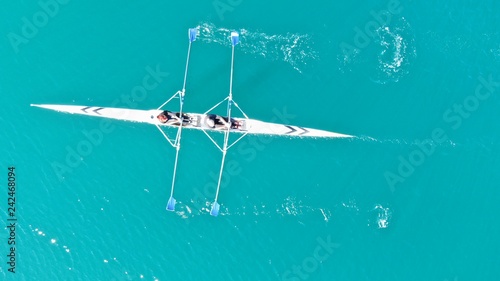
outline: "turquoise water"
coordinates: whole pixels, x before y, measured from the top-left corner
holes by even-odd
[[[1,13],[0,69],[0,148],[1,164],[0,221],[7,226],[7,168],[16,166],[16,274],[12,274],[6,261],[9,251],[7,227],[0,236],[0,280],[428,280],[500,280],[499,250],[500,148],[499,135],[500,39],[497,1],[423,1],[352,1],[348,3],[236,1],[111,3],[49,0],[46,9],[36,2],[4,3]],[[201,132],[184,131],[175,195],[178,201],[176,213],[166,212],[175,152],[154,128],[148,125],[115,121],[104,134],[99,119],[61,114],[28,106],[35,103],[155,108],[182,87],[188,27],[200,26],[200,37],[193,46],[185,105],[186,111],[202,113],[228,94],[230,54],[228,31],[239,28],[242,41],[236,50],[234,98],[250,117],[267,121],[285,119],[292,124],[355,135],[351,140],[302,139],[249,136],[230,150],[220,196],[221,214],[216,219],[208,214],[222,155]],[[141,95],[133,91],[150,72],[157,70],[156,85]],[[85,135],[101,134],[93,143]]]

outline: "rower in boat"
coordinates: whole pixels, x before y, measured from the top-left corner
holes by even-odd
[[[181,123],[181,119],[174,113],[170,111],[166,110],[165,110],[157,116],[158,119],[161,123],[174,125],[178,125]]]
[[[241,122],[236,120],[232,118],[231,119],[231,129],[241,129],[242,124],[241,123]],[[228,122],[228,118],[227,117],[223,117],[223,119],[227,122]]]
[[[224,129],[230,126],[229,125],[229,124],[222,116],[214,114],[208,114],[207,117],[209,121],[208,125],[213,128],[216,129]]]
[[[182,118],[181,117],[179,112],[176,112],[175,114],[177,118],[182,119],[182,121],[184,126],[185,125],[190,124],[192,120],[192,119],[188,114],[182,113]]]
[[[157,116],[158,120],[162,123],[172,125],[180,125],[182,119],[183,126],[188,124],[191,123],[191,119],[188,114],[182,113],[182,118],[179,116],[181,116],[179,112],[173,112],[166,110],[165,110]]]
[[[218,129],[225,129],[229,127],[232,129],[240,129],[242,125],[240,124],[242,123],[232,118],[230,123],[228,119],[229,118],[214,114],[210,114],[208,115],[207,116],[210,121],[214,123],[212,123],[208,124],[213,128]]]

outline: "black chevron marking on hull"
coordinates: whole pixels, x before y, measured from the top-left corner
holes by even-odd
[[[99,115],[101,115],[98,111],[102,110],[104,108],[100,107],[92,111]]]
[[[293,134],[291,133],[298,131],[291,126],[284,126],[290,129],[290,131],[285,133],[286,134]]]
[[[98,112],[103,109],[104,109],[103,107],[99,107],[91,111],[99,115],[102,115]],[[84,108],[83,108],[80,110],[86,113],[90,113],[86,111],[90,109],[93,108],[89,106]]]
[[[83,108],[80,110],[86,113],[89,113],[85,110],[87,110],[91,108],[90,106]]]
[[[306,128],[302,127],[297,127],[303,130],[303,132],[298,135],[302,135],[305,134],[309,132]]]

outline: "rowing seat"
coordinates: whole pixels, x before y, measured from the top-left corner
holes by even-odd
[[[196,116],[191,116],[191,125],[194,127],[200,127],[201,125],[201,116],[199,115],[194,115]]]
[[[237,121],[239,121],[241,125],[239,129],[236,130],[242,131],[246,131],[248,130],[247,125],[247,123],[245,119],[237,119]]]

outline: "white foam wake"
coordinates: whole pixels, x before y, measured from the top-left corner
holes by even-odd
[[[378,37],[376,41],[381,49],[378,55],[378,65],[379,71],[375,78],[380,83],[385,83],[389,81],[398,82],[400,78],[407,75],[409,72],[409,66],[412,60],[416,55],[414,40],[410,31],[410,26],[403,17],[394,27],[386,26],[380,27],[377,31]]]
[[[312,46],[311,36],[306,34],[290,33],[273,35],[260,32],[252,31],[245,29],[240,29],[240,36],[241,40],[240,47],[243,53],[255,55],[273,61],[282,61],[287,63],[300,73],[305,65],[312,61],[318,59],[318,55]],[[211,23],[201,23],[198,27],[200,32],[199,36],[201,41],[208,43],[214,43],[226,46],[232,46],[229,40],[231,29],[223,27],[218,27]]]
[[[409,24],[404,17],[398,19],[394,18],[390,24],[379,26],[370,37],[367,46],[355,47],[349,51],[344,50],[338,57],[340,72],[352,72],[355,66],[366,68],[371,71],[371,80],[376,83],[383,84],[390,82],[397,82],[409,73],[410,66],[417,54],[415,41],[413,32]]]

